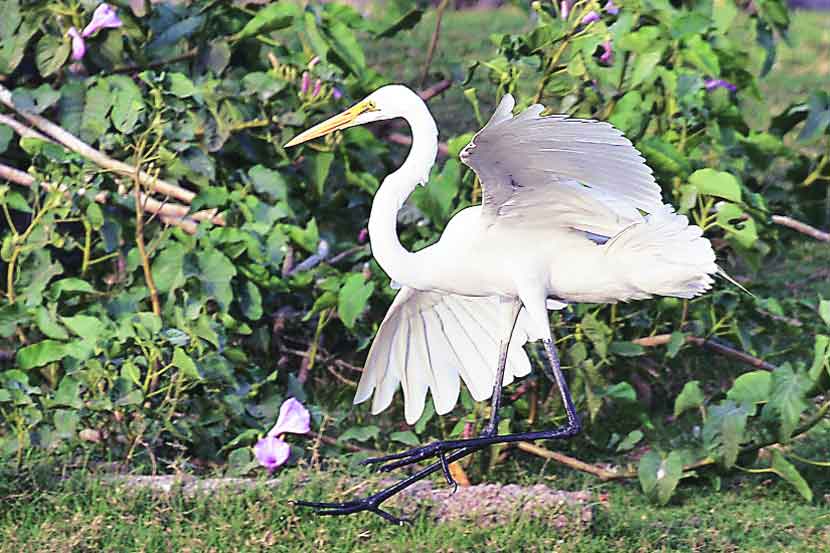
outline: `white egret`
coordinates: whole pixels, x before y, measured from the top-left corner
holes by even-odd
[[[708,290],[718,269],[712,247],[699,228],[662,201],[661,192],[643,158],[624,135],[608,123],[559,115],[541,116],[544,107],[535,104],[514,117],[514,98],[505,94],[489,122],[460,153],[460,159],[479,175],[483,192],[483,204],[463,209],[450,220],[438,242],[417,252],[406,251],[397,238],[397,213],[417,185],[425,185],[437,155],[438,133],[436,125],[423,99],[404,85],[383,86],[351,108],[299,134],[285,146],[293,146],[340,129],[393,118],[403,118],[411,127],[412,147],[402,167],[386,177],[374,197],[368,227],[371,247],[378,264],[400,288],[371,345],[354,403],[372,399],[373,414],[387,409],[399,384],[403,390],[406,421],[412,425],[421,415],[429,389],[438,415],[449,412],[457,402],[461,378],[476,401],[492,397],[491,419],[479,438],[438,442],[369,462],[391,462],[381,468],[389,470],[437,455],[439,461],[371,497],[343,503],[298,503],[331,515],[369,510],[398,523],[398,518],[378,508],[383,501],[430,473],[441,469],[451,484],[447,464],[492,443],[571,437],[580,431],[580,423],[559,364],[546,312],[572,302],[602,303],[644,299],[657,295],[690,298]],[[522,345],[542,339],[550,366],[544,373],[558,385],[569,420],[562,428],[520,434],[496,435],[502,385],[530,372],[530,363]]]

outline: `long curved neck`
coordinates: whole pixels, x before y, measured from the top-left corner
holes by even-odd
[[[403,204],[418,184],[425,184],[436,158],[438,145],[438,133],[436,125],[425,104],[418,97],[416,101],[412,102],[403,118],[409,123],[412,135],[412,145],[406,160],[399,169],[386,177],[374,197],[368,227],[372,252],[378,263],[391,279],[401,284],[418,287],[419,275],[423,269],[415,259],[415,254],[405,249],[400,242],[397,233],[397,214]]]

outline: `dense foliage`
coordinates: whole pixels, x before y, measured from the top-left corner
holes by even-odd
[[[0,313],[0,338],[8,357],[0,374],[0,458],[20,466],[46,455],[78,455],[166,465],[227,459],[237,473],[252,469],[250,445],[272,424],[282,400],[293,395],[311,406],[315,429],[381,447],[474,431],[487,412],[464,394],[456,412],[439,420],[430,408],[413,429],[400,425],[397,413],[381,421],[350,405],[359,363],[395,290],[371,258],[364,231],[373,192],[398,155],[377,137],[389,129],[356,129],[295,151],[281,148],[296,133],[387,81],[367,65],[361,43],[403,32],[419,22],[421,12],[390,1],[382,19],[366,19],[348,6],[276,2],[260,8],[242,2],[116,3],[121,24],[85,32],[97,2],[0,1],[0,101],[0,151],[8,183],[0,188],[4,298]],[[752,276],[782,243],[769,217],[779,210],[825,224],[830,97],[820,92],[766,121],[757,80],[774,62],[776,37],[786,34],[787,14],[779,0],[745,6],[728,0],[702,2],[532,3],[533,28],[523,35],[494,37],[500,54],[469,69],[487,74],[493,90],[467,90],[471,110],[480,115],[477,96],[512,91],[524,106],[539,100],[555,111],[609,120],[631,137],[655,169],[667,197],[707,231],[727,268]],[[751,297],[725,283],[713,293],[691,302],[669,299],[618,306],[575,305],[552,319],[592,445],[607,453],[630,451],[646,437],[652,448],[640,459],[639,476],[645,491],[664,503],[690,467],[747,465],[762,445],[785,444],[827,411],[812,399],[825,391],[830,373],[830,304],[814,296],[782,301],[772,297]],[[403,243],[415,249],[431,242],[454,211],[479,200],[480,190],[454,156],[470,136],[449,139],[449,156],[401,214]],[[702,362],[684,345],[702,337],[728,338],[755,357],[777,356],[775,369],[751,371],[719,387],[700,380],[663,385],[657,364],[684,366],[683,375]],[[562,414],[548,383],[531,379],[517,387],[502,430],[547,424]],[[810,489],[781,448],[767,465],[810,498]],[[660,400],[644,401],[653,387],[670,407],[670,421],[683,430],[665,442]],[[651,335],[668,335],[666,353],[631,341]],[[781,321],[787,314],[810,322],[794,330]],[[610,409],[625,415],[612,424],[591,424],[605,419]],[[90,153],[60,129],[98,150]]]

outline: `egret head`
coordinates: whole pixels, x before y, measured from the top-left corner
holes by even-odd
[[[364,99],[346,110],[306,130],[295,137],[284,146],[291,147],[328,134],[335,131],[378,121],[401,117],[410,112],[414,106],[423,105],[423,102],[417,94],[405,86],[401,85],[388,85],[380,88],[369,95]]]

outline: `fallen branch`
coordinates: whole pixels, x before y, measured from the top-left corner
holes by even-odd
[[[88,145],[61,127],[41,116],[18,108],[12,100],[12,92],[0,84],[0,102],[17,113],[41,131],[72,151],[88,159],[103,168],[130,178],[136,174],[136,168],[126,163],[113,159]],[[195,193],[176,185],[157,178],[143,171],[139,171],[137,175],[140,183],[155,192],[178,199],[186,203],[191,203],[195,197]],[[216,214],[214,223],[223,225],[224,221]]]
[[[770,218],[774,223],[791,229],[823,242],[830,242],[830,233],[822,231],[810,225],[786,216],[778,215],[774,215]]]
[[[385,136],[391,142],[402,145],[408,146],[412,144],[412,140],[410,137],[400,133],[392,132]],[[442,157],[449,157],[449,149],[447,144],[443,142],[439,142],[438,147],[438,154]]]
[[[616,479],[637,477],[637,473],[633,471],[620,471],[610,470],[594,465],[585,462],[561,453],[549,450],[543,447],[527,442],[521,441],[516,444],[516,447],[521,450],[546,459],[552,460],[579,471],[594,475],[604,481]]]
[[[771,371],[776,369],[776,366],[740,350],[735,349],[720,342],[695,336],[687,335],[685,338],[686,343],[690,343],[702,348],[707,349],[738,360],[754,367]],[[660,334],[632,340],[632,343],[645,347],[654,347],[668,344],[671,340],[671,334]]]

